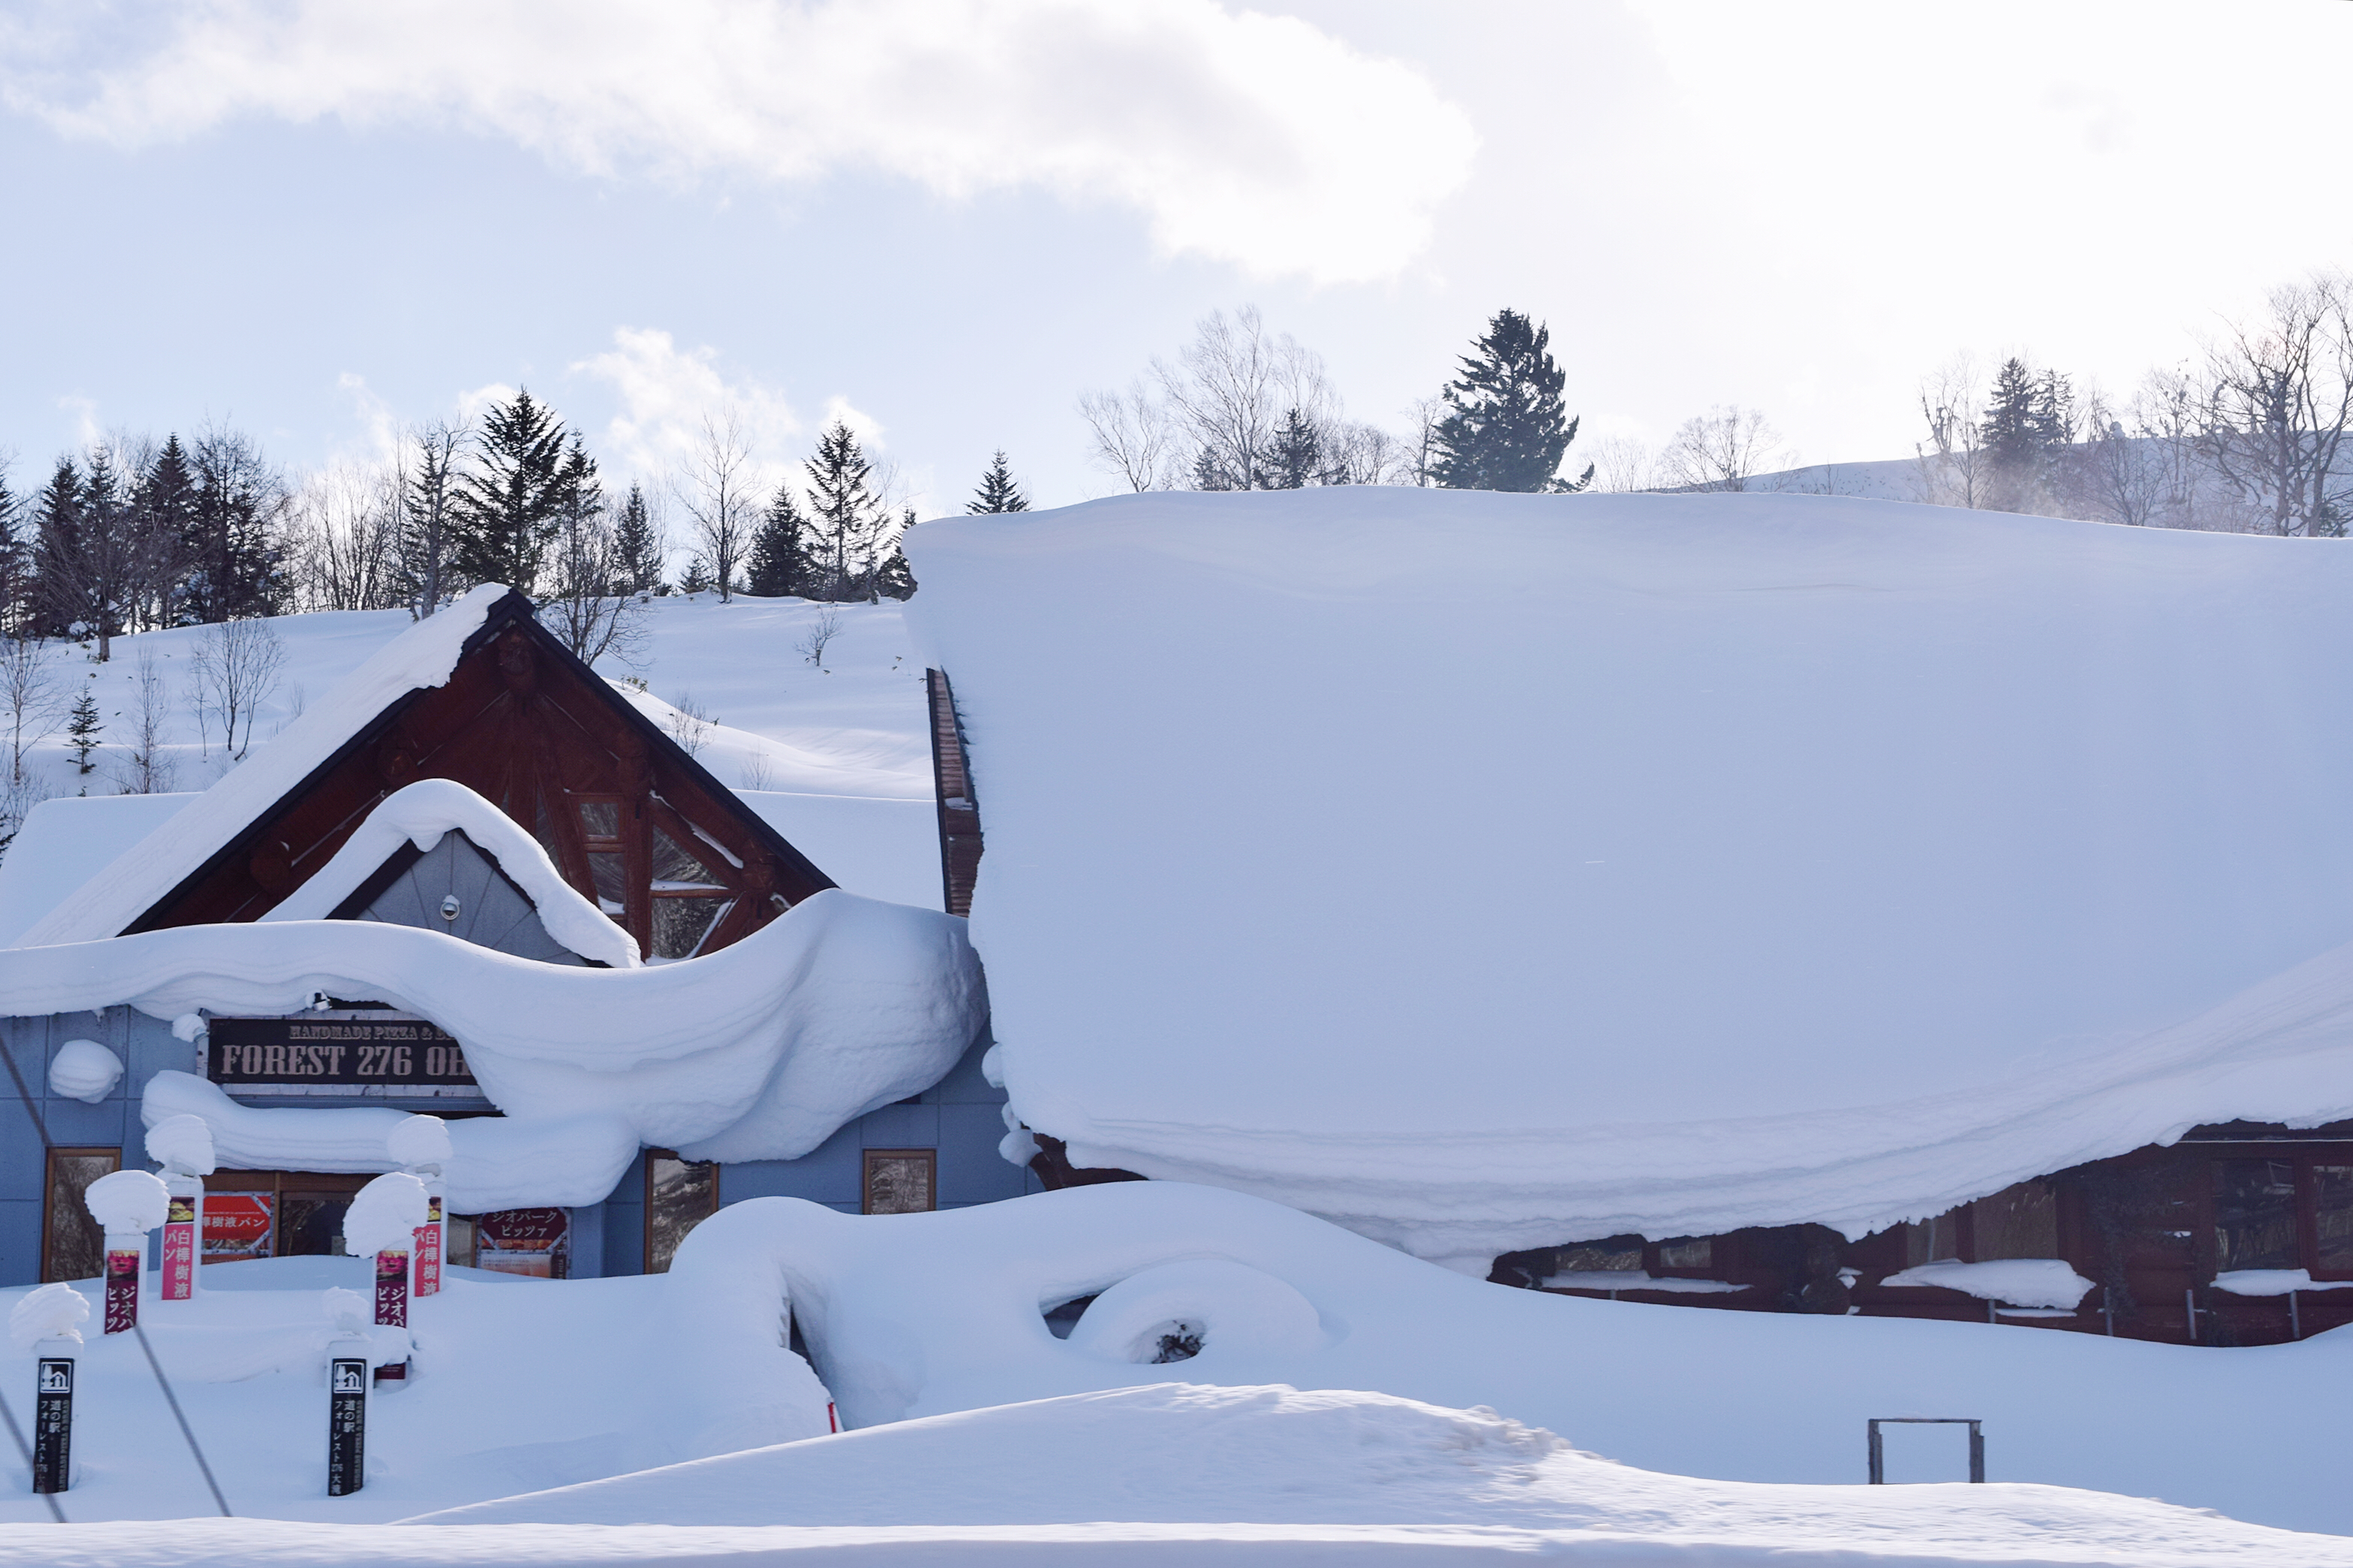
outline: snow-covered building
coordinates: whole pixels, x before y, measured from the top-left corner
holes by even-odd
[[[339,1213],[370,1175],[391,1168],[386,1131],[420,1110],[449,1120],[453,1259],[525,1272],[600,1275],[662,1268],[686,1228],[726,1201],[786,1193],[855,1212],[954,1206],[1016,1194],[1037,1182],[1000,1158],[1003,1092],[985,1083],[986,997],[961,919],[845,890],[535,621],[527,599],[491,586],[416,625],[202,795],[47,802],[29,814],[0,875],[0,1285],[94,1273],[96,1240],[78,1195],[99,1174],[141,1160],[142,1127],[186,1112],[209,1124],[220,1168],[206,1180],[208,1258],[336,1250]]]
[[[1289,1204],[1429,1258],[1508,1284],[1735,1309],[1973,1318],[2200,1342],[2263,1342],[2353,1321],[2353,816],[2335,805],[2353,771],[2353,687],[2344,677],[2353,544],[2146,531],[1850,499],[1766,495],[1532,497],[1341,489],[1242,496],[1141,495],[1052,512],[927,523],[908,543],[942,732],[965,743],[970,784],[943,790],[942,828],[966,860],[985,818],[970,931],[987,966],[1003,1079],[1054,1183],[1133,1175],[1222,1184]]]

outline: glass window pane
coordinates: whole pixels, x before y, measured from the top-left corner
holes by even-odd
[[[103,1235],[87,1210],[85,1195],[90,1183],[121,1168],[120,1150],[52,1150],[48,1155],[43,1278],[46,1282],[99,1278],[103,1270]]]
[[[2056,1194],[2047,1183],[2029,1182],[2013,1185],[1972,1205],[1976,1261],[2014,1258],[2057,1258],[2058,1251]]]
[[[2318,1251],[2313,1266],[2317,1273],[2335,1275],[2353,1274],[2353,1165],[2318,1165],[2311,1168],[2315,1192]]]
[[[934,1207],[934,1151],[865,1151],[863,1211],[869,1215],[927,1212]]]
[[[1667,1268],[1707,1268],[1712,1267],[1712,1238],[1699,1238],[1662,1244],[1659,1250],[1661,1267]]]
[[[683,848],[664,831],[657,827],[652,834],[652,879],[657,889],[667,887],[684,889],[723,886],[702,858]]]
[[[2284,1160],[2235,1159],[2214,1162],[2216,1243],[2218,1271],[2299,1268],[2294,1165]]]
[[[1555,1273],[1577,1273],[1598,1271],[1615,1272],[1639,1270],[1644,1267],[1641,1243],[1611,1241],[1560,1248],[1557,1252]]]
[[[667,1153],[653,1152],[648,1156],[647,1273],[667,1272],[684,1237],[719,1207],[719,1168],[716,1164],[690,1163]]]
[[[721,916],[732,906],[732,900],[726,899],[660,897],[652,901],[652,956],[666,959],[681,959],[692,956]]]
[[[607,915],[622,914],[626,909],[627,879],[625,856],[615,853],[596,853],[588,856],[592,879],[600,908]]]
[[[591,837],[617,838],[619,835],[619,805],[615,801],[583,801],[578,805],[585,832]]]

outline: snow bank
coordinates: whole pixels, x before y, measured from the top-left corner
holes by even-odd
[[[439,1118],[427,1115],[410,1115],[395,1124],[385,1138],[386,1155],[398,1166],[412,1169],[424,1166],[446,1167],[454,1157],[448,1124]]]
[[[107,1047],[82,1037],[63,1042],[51,1060],[47,1080],[52,1094],[94,1104],[103,1100],[125,1071],[121,1060]]]
[[[926,523],[908,542],[923,590],[906,612],[963,708],[987,838],[973,912],[1015,1109],[1084,1163],[1238,1186],[1439,1258],[1632,1232],[1660,1237],[1814,1220],[1856,1235],[2234,1116],[2301,1124],[2353,1115],[2353,958],[2314,956],[2353,938],[2353,818],[2245,811],[2242,779],[2260,774],[2287,798],[2327,799],[2353,771],[2353,689],[2337,678],[2353,545],[2120,528],[1843,499],[1769,495],[1540,497],[1335,488],[1284,494],[1134,496],[1053,512]],[[1494,570],[1432,574],[1433,558],[1494,562]]]
[[[249,758],[86,881],[17,939],[20,946],[35,947],[94,941],[116,935],[204,864],[217,849],[329,760],[355,730],[408,691],[446,683],[468,637],[480,628],[490,607],[509,591],[501,584],[484,584],[393,639]]]
[[[195,1176],[209,1174],[217,1168],[216,1154],[210,1126],[200,1114],[178,1113],[162,1117],[148,1126],[143,1144],[149,1158],[165,1166],[170,1173]]]
[[[403,1171],[379,1175],[361,1188],[345,1212],[342,1229],[348,1253],[364,1258],[386,1250],[407,1251],[413,1244],[415,1231],[428,1221],[428,1195],[421,1180]]]
[[[2094,1285],[2078,1274],[2064,1261],[2053,1259],[2004,1259],[1978,1262],[1941,1261],[1916,1266],[1883,1278],[1881,1285],[1894,1287],[1930,1287],[1954,1289],[1988,1301],[2029,1308],[2075,1308]]]
[[[468,1118],[448,1125],[449,1155],[441,1162],[448,1205],[453,1212],[470,1214],[538,1205],[573,1206],[602,1202],[635,1157],[640,1143],[629,1120],[616,1113],[567,1116]],[[396,1169],[408,1163],[394,1154],[390,1142],[412,1118],[389,1109],[257,1109],[238,1104],[216,1084],[189,1074],[165,1070],[152,1078],[142,1098],[142,1117],[157,1121],[186,1115],[201,1119],[227,1165],[232,1169],[293,1170],[361,1173]]]
[[[169,1194],[163,1180],[150,1172],[125,1169],[112,1172],[89,1184],[83,1198],[90,1215],[107,1234],[144,1233],[164,1223],[168,1214]]]
[[[396,791],[379,804],[332,858],[284,900],[259,918],[265,922],[325,920],[406,843],[429,853],[448,831],[457,830],[491,858],[529,899],[550,935],[569,951],[616,968],[636,967],[641,962],[635,940],[565,880],[540,844],[498,807],[459,782],[425,778]]]
[[[378,999],[427,1017],[465,1043],[469,1066],[506,1120],[466,1121],[454,1129],[448,1197],[457,1210],[599,1201],[639,1144],[674,1148],[695,1159],[798,1158],[852,1119],[938,1082],[976,1036],[987,1012],[979,969],[958,919],[827,889],[722,952],[681,963],[628,969],[581,969],[516,959],[439,933],[371,922],[329,921],[182,928],[62,948],[0,950],[0,1015],[35,1016],[128,1003],[161,1018],[205,1006],[216,1013],[282,1014],[300,1010],[317,993]],[[182,1112],[205,1117],[226,1163],[279,1169],[382,1170],[396,1111],[250,1110],[190,1075],[164,1073],[150,1081],[142,1112],[148,1123]]]
[[[2307,1270],[2299,1269],[2254,1269],[2224,1271],[2217,1274],[2212,1282],[2213,1288],[2230,1293],[2250,1297],[2272,1297],[2304,1291],[2353,1289],[2353,1280],[2314,1281]]]
[[[59,1282],[45,1285],[27,1292],[15,1305],[9,1314],[10,1341],[20,1352],[30,1351],[39,1341],[51,1338],[79,1339],[78,1325],[90,1318],[90,1302],[69,1284]]]

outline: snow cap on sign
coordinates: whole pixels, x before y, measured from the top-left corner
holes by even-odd
[[[415,1230],[428,1222],[428,1201],[426,1187],[417,1177],[400,1171],[375,1177],[354,1197],[344,1219],[343,1230],[348,1253],[364,1258],[386,1250],[407,1250],[413,1244]]]
[[[440,1118],[422,1114],[409,1116],[394,1125],[385,1138],[386,1152],[396,1164],[411,1169],[429,1165],[446,1168],[454,1158],[448,1126]]]
[[[80,1038],[64,1042],[50,1063],[48,1081],[51,1091],[58,1096],[94,1104],[103,1100],[123,1075],[123,1065],[115,1053],[98,1042]]]
[[[9,1335],[18,1351],[29,1351],[38,1341],[53,1338],[80,1339],[77,1325],[90,1317],[90,1305],[81,1294],[65,1282],[45,1285],[22,1297],[9,1315]]]
[[[172,1174],[195,1176],[211,1174],[217,1165],[211,1129],[201,1116],[184,1113],[166,1117],[149,1129],[144,1139],[147,1156],[166,1167]]]
[[[84,1199],[90,1213],[107,1234],[144,1233],[165,1222],[170,1196],[162,1179],[148,1171],[121,1170],[99,1178],[88,1187]]]
[[[185,1043],[194,1043],[208,1034],[208,1022],[202,1014],[191,1012],[179,1015],[173,1020],[172,1032],[174,1037]]]

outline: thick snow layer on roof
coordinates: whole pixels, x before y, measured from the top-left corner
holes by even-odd
[[[428,853],[448,830],[457,830],[491,857],[528,898],[551,937],[576,954],[621,969],[641,963],[635,940],[566,882],[537,841],[498,807],[464,784],[446,779],[424,779],[403,787],[382,800],[337,852],[297,889],[261,918],[264,922],[325,920],[406,843]]]
[[[840,795],[814,795],[776,791],[738,790],[739,798],[843,887],[869,897],[932,909],[943,908],[944,895],[936,803],[931,798],[913,800]]]
[[[33,806],[0,859],[0,946],[12,944],[85,882],[196,798],[195,794],[73,795],[43,801]]]
[[[106,866],[18,939],[21,946],[40,946],[91,941],[118,934],[200,867],[222,846],[327,761],[354,732],[410,690],[444,684],[454,668],[464,643],[507,589],[487,584],[401,634],[197,799]]]
[[[1015,1109],[1084,1163],[1241,1186],[1444,1258],[1633,1231],[1661,1237],[1810,1220],[1861,1234],[2058,1167],[2233,1117],[2306,1123],[2353,1114],[2353,953],[2314,959],[2353,936],[2353,816],[2319,809],[2353,773],[2353,688],[2341,678],[2353,544],[2136,530],[1864,500],[1785,496],[1517,497],[1391,489],[1123,498],[1061,511],[927,523],[909,542],[922,591],[908,611],[963,708],[987,843],[973,912]]]
[[[435,931],[361,921],[190,926],[62,947],[0,950],[0,1016],[37,1016],[125,1004],[166,1019],[192,1011],[269,1015],[298,1012],[318,994],[381,1000],[431,1019],[464,1043],[469,1066],[489,1097],[518,1122],[588,1118],[632,1141],[707,1159],[797,1158],[850,1119],[935,1083],[972,1043],[987,1013],[980,975],[961,920],[829,889],[804,900],[743,941],[705,957],[661,966],[596,970],[518,959]],[[151,1112],[204,1114],[227,1163],[265,1127],[289,1129],[286,1159],[316,1160],[309,1121],[232,1121],[176,1100]],[[567,1185],[580,1180],[575,1162],[533,1174],[537,1159],[520,1160],[512,1180]],[[459,1168],[449,1173],[452,1203],[470,1182],[468,1133],[456,1130]],[[514,1198],[518,1204],[596,1202],[609,1184],[586,1196]],[[348,1112],[252,1110],[251,1118],[314,1118]],[[379,1170],[393,1112],[372,1135]],[[610,1131],[576,1141],[591,1152],[613,1145]]]

